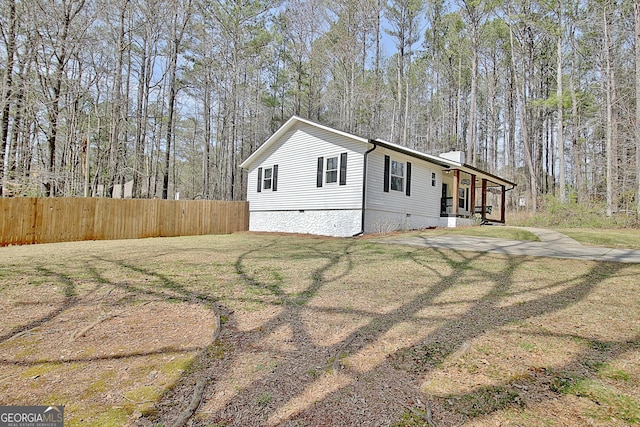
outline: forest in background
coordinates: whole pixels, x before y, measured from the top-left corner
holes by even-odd
[[[238,165],[293,114],[365,137],[385,139],[431,154],[452,150],[465,150],[468,163],[519,183],[508,195],[511,208],[526,200],[526,209],[535,212],[541,196],[552,195],[561,203],[601,203],[608,216],[618,212],[637,215],[640,204],[640,1],[620,0],[332,0],[0,0],[0,78],[0,193],[4,196],[118,196],[127,182],[133,197],[238,200],[245,198],[246,174]]]

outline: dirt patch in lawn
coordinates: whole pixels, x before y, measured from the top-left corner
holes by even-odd
[[[0,312],[0,401],[5,405],[65,405],[66,425],[123,425],[134,420],[150,409],[165,391],[171,387],[189,367],[201,350],[211,344],[215,317],[214,311],[201,304],[167,299],[160,295],[141,294],[127,284],[74,283],[70,278],[65,288],[53,282],[33,287],[5,287],[2,292],[3,302]]]

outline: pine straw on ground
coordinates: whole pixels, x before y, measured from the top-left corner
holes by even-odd
[[[19,334],[20,325],[33,324],[46,313],[55,314],[37,325],[40,331],[64,330],[73,352],[83,352],[81,342],[95,335],[110,339],[91,350],[94,357],[110,349],[125,349],[130,338],[149,349],[159,348],[141,332],[158,312],[152,336],[167,335],[173,349],[190,349],[195,362],[183,369],[178,379],[160,384],[166,392],[149,405],[131,399],[127,421],[133,425],[172,425],[193,400],[195,385],[204,384],[201,400],[185,425],[232,426],[279,426],[544,425],[627,424],[640,421],[640,393],[635,386],[640,380],[640,266],[383,246],[364,239],[337,239],[300,236],[241,233],[234,235],[110,242],[95,242],[0,249],[0,295],[15,302],[29,294],[54,301],[47,311],[37,307],[33,314],[1,322],[0,334]],[[31,404],[28,397],[15,396],[9,384],[18,378],[27,379],[25,361],[41,359],[54,348],[11,347],[25,336],[7,339],[0,346],[4,361],[0,368],[0,394]],[[128,294],[131,302],[88,315],[73,315],[69,298],[95,299],[110,292],[115,304]],[[77,390],[63,395],[76,397],[77,413],[91,403],[80,394],[92,384],[88,375],[63,384]],[[114,323],[128,312],[139,320],[133,329]],[[101,395],[124,395],[116,380],[105,385]],[[42,378],[52,394],[61,393],[63,383]],[[212,343],[215,314],[221,314],[221,332]],[[109,371],[98,363],[90,368],[94,377]],[[95,325],[73,341],[73,335],[97,321]],[[106,411],[124,403],[104,401]],[[175,308],[175,317],[167,317],[166,306]],[[136,370],[123,365],[118,372]],[[115,286],[119,283],[126,283],[128,291]],[[136,357],[116,359],[131,363]],[[69,318],[74,326],[60,324]]]

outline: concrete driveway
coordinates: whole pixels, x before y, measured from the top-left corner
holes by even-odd
[[[615,249],[602,247],[584,246],[565,235],[551,230],[524,227],[522,228],[535,234],[540,238],[541,242],[524,241],[456,235],[446,236],[390,236],[374,240],[381,243],[406,245],[419,247],[442,248],[462,251],[483,252],[490,252],[513,255],[532,256],[577,259],[593,261],[604,261],[630,263],[640,263],[640,250],[622,249]]]

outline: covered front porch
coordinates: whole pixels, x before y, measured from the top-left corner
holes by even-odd
[[[466,165],[463,169],[449,169],[444,171],[442,183],[441,212],[441,218],[447,218],[447,226],[471,225],[478,221],[483,224],[490,223],[505,224],[506,191],[512,189],[514,185],[507,189],[508,182]]]

